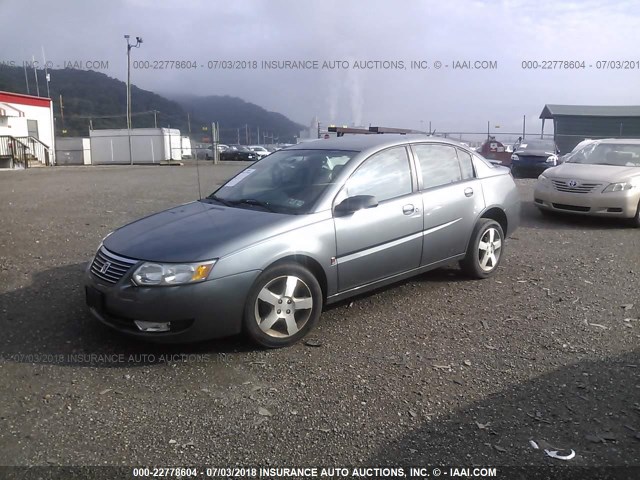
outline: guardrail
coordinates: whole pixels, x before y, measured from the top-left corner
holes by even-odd
[[[28,168],[28,155],[29,147],[21,139],[11,136],[0,136],[0,167],[5,168],[14,168],[17,166],[24,168]]]

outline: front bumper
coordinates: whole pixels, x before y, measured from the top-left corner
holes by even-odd
[[[557,191],[552,185],[542,183],[538,181],[534,188],[534,203],[538,208],[561,212],[585,215],[620,218],[632,218],[636,215],[640,199],[640,189],[634,189],[618,192],[601,193],[601,189],[588,193],[573,193]]]
[[[88,305],[93,316],[106,325],[125,334],[158,342],[173,343],[192,342],[233,335],[240,333],[242,329],[242,319],[246,298],[251,287],[260,272],[251,271],[199,283],[170,287],[143,287],[132,285],[131,274],[135,266],[116,284],[111,284],[93,275],[88,266],[85,275],[85,292]],[[169,323],[169,332],[144,332],[136,325],[135,320],[147,322]]]
[[[519,174],[538,175],[542,173],[549,168],[553,167],[554,165],[549,163],[543,162],[531,162],[515,161],[511,160],[511,171]]]

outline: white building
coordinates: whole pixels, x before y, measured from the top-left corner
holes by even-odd
[[[151,164],[163,162],[169,160],[180,160],[182,156],[182,139],[180,130],[165,128],[138,128],[129,130],[125,129],[112,129],[90,130],[90,137],[91,163],[95,165],[116,164],[130,164],[130,152],[134,164]]]
[[[0,167],[13,167],[18,163],[27,160],[36,161],[44,165],[55,165],[55,136],[52,101],[48,98],[0,91]]]

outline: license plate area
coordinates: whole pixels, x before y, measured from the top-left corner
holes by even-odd
[[[86,298],[86,302],[88,306],[97,310],[103,310],[104,304],[104,294],[98,290],[92,287],[86,286],[85,289]]]

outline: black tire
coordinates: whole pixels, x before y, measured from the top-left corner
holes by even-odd
[[[474,228],[469,244],[465,258],[460,262],[460,266],[464,273],[476,279],[484,279],[494,274],[498,268],[504,252],[504,234],[502,228],[499,223],[494,220],[486,218],[481,218]],[[483,249],[481,255],[481,242],[486,243],[490,235],[494,235],[493,243],[489,246],[490,250]],[[499,249],[494,245],[499,238]],[[485,257],[489,255],[488,259]]]
[[[640,201],[639,203],[636,211],[636,215],[631,220],[631,225],[636,228],[640,228]]]
[[[289,346],[297,342],[309,333],[318,323],[323,308],[323,296],[321,288],[315,276],[306,268],[296,263],[282,263],[269,267],[257,278],[248,295],[243,316],[243,326],[245,334],[254,342],[264,347],[271,348],[279,348]],[[296,278],[294,287],[291,278]],[[264,299],[259,298],[262,292]],[[296,311],[296,304],[300,305]]]

